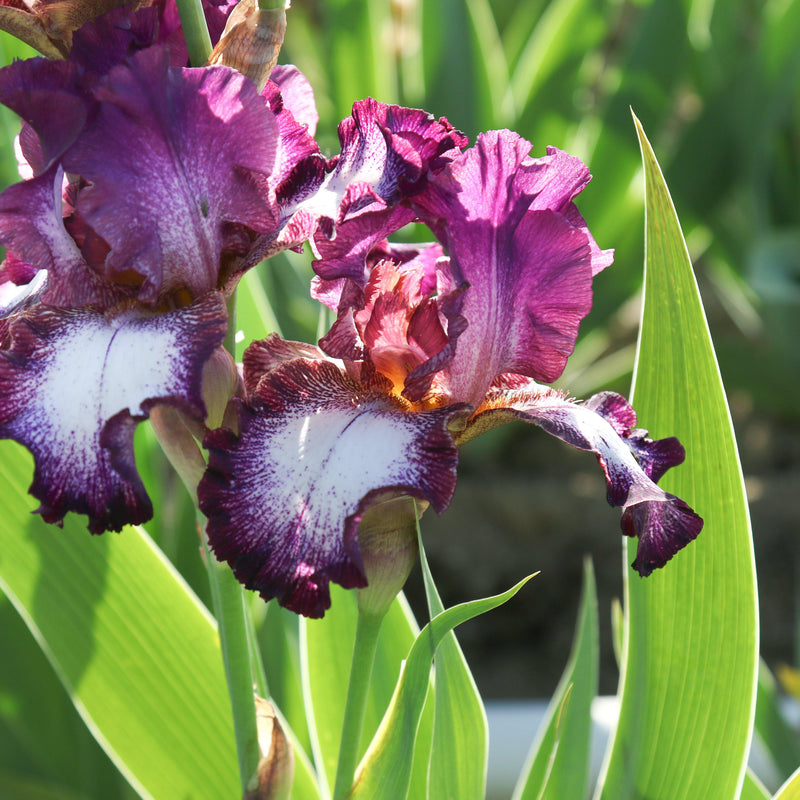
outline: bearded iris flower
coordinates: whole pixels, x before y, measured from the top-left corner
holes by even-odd
[[[454,495],[459,446],[484,431],[515,419],[531,422],[574,447],[594,453],[605,474],[609,504],[622,508],[622,533],[639,538],[634,568],[645,577],[698,535],[703,521],[681,500],[656,485],[665,470],[684,461],[684,449],[675,438],[652,441],[636,424],[636,413],[622,396],[604,392],[580,404],[544,384],[558,379],[573,348],[581,319],[590,311],[592,278],[612,262],[612,252],[599,249],[573,201],[591,177],[581,161],[552,148],[544,158],[530,158],[530,144],[507,130],[482,135],[471,149],[448,154],[444,167],[409,196],[365,204],[331,237],[317,237],[315,295],[338,312],[336,322],[317,347],[273,337],[251,344],[244,357],[245,400],[237,400],[238,432],[222,428],[208,434],[209,468],[198,489],[201,508],[209,519],[208,538],[217,557],[228,561],[242,584],[298,612],[315,618],[330,606],[329,581],[351,588],[367,584],[357,534],[364,512],[387,498],[408,495],[443,512]],[[411,219],[426,223],[439,242],[425,247],[395,247],[384,237]]]

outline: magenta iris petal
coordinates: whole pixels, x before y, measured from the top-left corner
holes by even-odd
[[[298,124],[305,126],[309,135],[314,137],[319,119],[312,87],[303,74],[294,65],[276,65],[270,76],[270,81],[277,86],[280,92],[284,106],[289,110]],[[265,86],[265,94],[267,90]]]
[[[409,414],[398,400],[356,384],[333,362],[294,360],[261,379],[252,402],[240,406],[240,437],[224,429],[211,432],[204,443],[210,452],[209,468],[197,491],[202,511],[207,515],[209,539],[217,557],[230,563],[238,579],[247,587],[258,590],[265,599],[275,597],[288,608],[308,616],[320,617],[330,605],[328,584],[332,579],[346,587],[365,586],[357,535],[360,519],[368,506],[392,494],[406,494],[429,501],[439,512],[449,504],[454,489],[457,452],[446,424],[464,409],[459,406]]]
[[[453,397],[478,405],[495,377],[506,372],[523,374],[548,383],[559,377],[572,351],[580,322],[592,306],[591,275],[601,267],[597,255],[599,251],[571,201],[589,180],[588,170],[576,159],[554,150],[542,160],[529,158],[530,143],[507,130],[480,135],[475,146],[462,154],[432,180],[427,190],[412,201],[420,216],[434,231],[451,258],[453,274],[470,285],[461,311],[470,325],[460,340],[455,359],[447,370]],[[603,253],[603,266],[611,255]]]
[[[14,111],[35,130],[39,138],[43,161],[40,170],[49,167],[75,140],[84,128],[89,110],[88,98],[78,85],[80,72],[73,62],[61,61],[55,62],[45,58],[35,58],[16,62],[0,70],[0,101]]]
[[[332,164],[332,171],[315,197],[306,205],[309,211],[327,220],[314,239],[320,261],[315,263],[315,272],[324,279],[350,278],[364,286],[368,276],[365,261],[371,249],[392,233],[414,219],[414,212],[397,205],[424,190],[430,176],[442,170],[468,141],[443,118],[438,121],[424,111],[383,104],[370,98],[353,105],[353,115],[338,126],[342,154]]]
[[[90,126],[63,158],[64,167],[91,182],[79,195],[78,212],[112,249],[106,260],[107,276],[112,279],[133,269],[144,279],[139,296],[145,302],[155,302],[159,295],[183,287],[194,297],[217,287],[221,253],[242,248],[236,225],[263,232],[275,226],[274,210],[265,202],[265,181],[275,161],[277,125],[250,81],[228,68],[178,69],[169,67],[166,50],[154,47],[136,55],[129,63],[116,67],[96,92],[101,105]],[[109,141],[118,142],[112,151],[106,146]]]
[[[309,360],[327,360],[325,353],[317,347],[306,343],[284,340],[276,334],[271,334],[268,338],[250,343],[243,356],[243,375],[246,391],[250,394],[255,394],[261,379],[285,363],[299,358]]]
[[[201,393],[203,365],[224,339],[227,323],[225,304],[220,293],[212,293],[183,309],[155,316],[133,309],[105,315],[96,311],[59,309],[39,304],[9,321],[10,346],[0,352],[0,437],[15,439],[32,451],[37,466],[30,491],[41,503],[39,511],[46,521],[59,523],[69,510],[89,515],[89,531],[118,530],[125,524],[143,522],[152,515],[152,507],[134,465],[133,435],[136,424],[147,417],[154,404],[165,403],[177,407],[200,421],[206,415]]]
[[[669,437],[654,441],[647,437],[647,431],[635,428],[637,418],[634,410],[624,397],[612,392],[602,392],[590,397],[583,406],[599,414],[610,423],[615,430],[623,439],[648,477],[656,483],[668,469],[684,462],[685,450],[676,437]]]
[[[573,447],[594,453],[606,476],[608,504],[623,508],[622,529],[626,535],[639,537],[637,556],[633,566],[644,577],[663,565],[677,552],[696,537],[702,528],[703,520],[681,499],[660,489],[649,475],[658,472],[651,467],[657,462],[661,471],[683,461],[683,449],[675,438],[653,442],[645,438],[646,431],[637,431],[633,444],[627,439],[627,425],[636,420],[633,410],[620,395],[604,393],[582,404],[567,400],[557,391],[534,383],[524,384],[513,375],[509,381],[499,381],[469,425],[487,429],[504,418],[516,417],[535,424]],[[644,453],[646,459],[640,464],[636,456]]]

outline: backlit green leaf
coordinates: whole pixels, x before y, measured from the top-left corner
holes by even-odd
[[[435,692],[433,737],[428,778],[428,799],[433,800],[437,798],[454,797],[460,800],[481,800],[485,795],[486,773],[488,750],[488,724],[482,700],[459,644],[452,630],[443,638],[434,658],[434,680]],[[432,618],[445,611],[432,577],[420,537],[420,554],[429,612]]]
[[[676,434],[687,449],[686,463],[672,470],[662,481],[663,487],[686,500],[706,521],[702,533],[661,570],[644,580],[626,570],[626,621],[620,719],[601,793],[603,800],[651,797],[690,800],[707,797],[722,800],[737,798],[743,783],[753,721],[757,665],[757,613],[752,539],[740,465],[725,395],[697,287],[674,207],[652,150],[636,120],[646,173],[646,250],[645,295],[634,384],[639,422],[654,438]],[[629,542],[627,558],[632,562],[636,543]]]
[[[3,523],[0,527],[0,584],[40,644],[85,721],[118,768],[143,797],[164,800],[179,798],[234,797],[240,792],[231,716],[216,631],[211,617],[142,530],[128,528],[120,535],[89,536],[82,519],[69,515],[62,531],[29,514],[34,502],[25,494],[32,471],[31,457],[14,442],[0,442],[0,480],[4,486]]]
[[[593,569],[588,559],[584,567],[584,584],[575,636],[569,660],[558,686],[551,700],[537,740],[532,748],[514,794],[514,800],[561,800],[565,798],[582,798],[586,796],[589,777],[589,761],[592,723],[591,704],[597,692],[598,676],[598,619],[596,589]]]
[[[497,607],[515,595],[532,575],[502,594],[458,605],[436,616],[421,632],[415,641],[402,670],[389,708],[359,767],[349,800],[372,800],[379,797],[383,800],[404,800],[408,796],[411,768],[414,758],[416,734],[428,692],[430,665],[438,647],[446,635],[458,625]]]

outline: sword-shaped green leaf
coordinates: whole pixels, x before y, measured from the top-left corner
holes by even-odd
[[[686,463],[668,472],[661,486],[683,498],[706,520],[702,533],[663,568],[644,580],[626,571],[626,620],[620,718],[599,797],[605,800],[663,797],[673,800],[735,800],[742,789],[753,723],[758,657],[758,625],[754,562],[748,510],[735,438],[724,391],[699,294],[678,219],[654,153],[636,119],[644,166],[646,194],[646,261],[644,302],[634,381],[634,403],[641,423],[655,437],[677,435],[687,450]],[[627,557],[632,562],[636,542],[629,542]]]

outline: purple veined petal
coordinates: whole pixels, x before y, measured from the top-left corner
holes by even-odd
[[[202,421],[206,414],[201,392],[203,366],[223,340],[228,322],[223,296],[214,292],[184,308],[157,316],[134,309],[107,316],[92,310],[68,310],[39,305],[12,319],[9,326],[10,345],[0,353],[0,437],[15,439],[32,451],[36,466],[31,492],[41,503],[38,511],[47,522],[59,523],[69,511],[89,515],[89,531],[119,530],[126,524],[143,522],[152,515],[152,506],[135,468],[132,438],[136,424],[147,417],[154,404],[169,404]]]
[[[42,301],[52,305],[71,307],[90,305],[109,307],[129,297],[131,292],[123,287],[112,285],[94,272],[86,263],[73,239],[66,230],[62,216],[63,171],[58,167],[54,167],[34,178],[10,186],[0,196],[0,243],[17,259],[29,265],[34,270],[48,270],[48,283],[41,297]]]
[[[449,161],[452,153],[466,144],[466,137],[454,130],[444,117],[437,121],[433,116],[421,110],[387,105],[369,98],[354,104],[352,116],[343,120],[339,127],[341,154],[325,188],[333,200],[331,217],[335,219],[350,184],[367,184],[386,205],[394,205],[403,197],[410,196],[422,190],[426,184],[429,173],[440,171]],[[362,199],[355,197],[349,200],[349,206],[359,206]]]
[[[20,285],[10,282],[0,282],[0,318],[5,318],[14,313],[37,302],[46,285],[48,275],[47,270],[40,270],[27,283]]]
[[[496,376],[505,373],[521,373],[542,382],[552,382],[560,375],[573,348],[579,325],[591,307],[595,253],[600,252],[571,201],[589,180],[589,172],[580,161],[555,150],[541,160],[528,157],[530,144],[508,130],[482,134],[474,147],[464,152],[431,181],[427,190],[411,201],[420,218],[432,228],[451,258],[453,274],[470,285],[461,310],[469,325],[459,344],[454,361],[448,368],[453,397],[477,405]]]
[[[152,46],[156,41],[159,30],[158,9],[154,7],[137,8],[123,0],[103,0],[106,11],[74,32],[69,60],[79,65],[84,76],[87,72],[97,79],[106,74],[114,67],[136,52]]]
[[[306,343],[285,340],[276,334],[272,334],[265,339],[252,342],[245,351],[243,355],[243,374],[246,391],[250,394],[255,393],[260,380],[286,362],[299,358],[310,360],[327,360],[325,353],[317,347]]]
[[[317,120],[313,91],[304,77],[295,67],[279,66],[273,70],[273,76],[267,83],[262,92],[262,96],[277,119],[280,133],[276,161],[271,178],[279,202],[291,209],[319,188],[324,176],[326,163],[313,136]]]
[[[327,175],[317,190],[298,205],[320,221],[313,243],[319,258],[314,270],[327,281],[347,277],[365,285],[367,276],[365,263],[370,249],[413,219],[415,214],[397,205],[423,190],[430,176],[441,170],[466,143],[466,138],[452,128],[445,118],[438,120],[421,110],[385,105],[370,98],[354,104],[352,116],[344,120],[339,127],[341,154],[329,162]]]
[[[106,260],[106,276],[112,280],[134,271],[143,277],[138,299],[153,304],[163,295],[182,288],[194,297],[217,287],[220,281],[220,260],[226,250],[242,256],[242,227],[261,234],[276,227],[276,210],[270,204],[266,181],[275,161],[279,125],[248,79],[228,68],[177,69],[169,66],[167,50],[154,46],[113,69],[95,92],[100,105],[90,126],[62,158],[65,170],[79,174],[91,184],[79,193],[77,209],[84,220],[111,248]]]
[[[314,243],[317,259],[313,264],[314,271],[321,280],[328,281],[346,278],[352,280],[363,288],[368,281],[370,269],[369,258],[374,249],[383,243],[388,237],[415,219],[416,215],[412,210],[403,206],[388,207],[378,201],[367,208],[340,221],[336,227],[335,235],[332,239],[322,235],[316,235]]]
[[[642,576],[648,576],[654,569],[662,567],[681,549],[698,535],[703,526],[703,520],[683,500],[658,488],[634,455],[639,443],[632,447],[618,431],[621,418],[629,418],[629,412],[620,406],[617,395],[602,397],[587,405],[568,400],[559,392],[531,381],[526,385],[511,379],[505,389],[499,381],[469,422],[460,442],[514,418],[531,422],[575,448],[594,453],[605,474],[609,504],[623,509],[621,525],[624,534],[638,538],[637,556],[632,565]],[[665,449],[670,451],[674,460],[678,454],[674,440],[659,440],[668,444]],[[591,406],[607,410],[616,407],[616,415],[612,412],[608,419]],[[682,458],[667,465],[682,462]],[[677,444],[682,457],[683,448]]]
[[[320,618],[330,604],[328,583],[332,580],[348,588],[366,585],[356,536],[360,520],[367,507],[391,494],[405,494],[429,501],[440,513],[449,503],[455,488],[457,452],[446,424],[464,409],[457,406],[409,414],[401,401],[360,387],[330,361],[294,361],[287,363],[262,380],[252,404],[240,406],[240,438],[223,428],[209,434],[204,442],[210,453],[209,468],[198,489],[201,510],[208,518],[208,538],[217,557],[230,563],[240,582],[296,612]]]
[[[647,431],[635,428],[637,420],[635,411],[625,398],[613,392],[601,392],[591,397],[584,403],[584,407],[592,410],[604,417],[623,439],[648,477],[656,483],[670,467],[681,464],[685,459],[685,450],[676,436],[653,441],[647,437]]]

